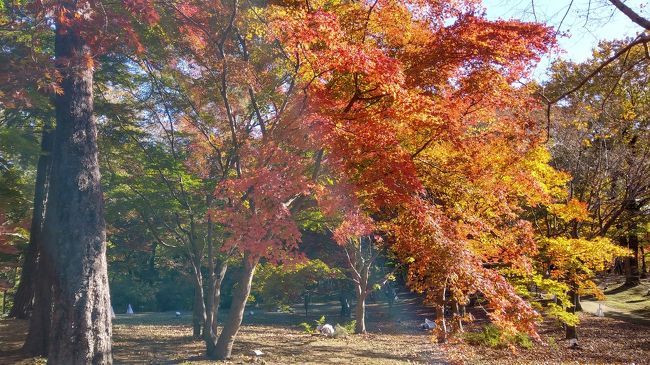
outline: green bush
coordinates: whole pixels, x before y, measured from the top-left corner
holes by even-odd
[[[517,345],[525,349],[529,349],[533,347],[533,342],[527,334],[523,333],[518,333],[514,335],[504,335],[501,329],[492,324],[485,325],[480,332],[469,332],[464,334],[464,338],[470,345],[484,346],[494,348],[501,348],[511,344]]]
[[[278,304],[277,307],[277,311],[283,313],[294,313],[294,311],[292,307],[290,305],[286,304]]]
[[[517,333],[513,338],[513,342],[525,349],[530,349],[533,347],[533,343],[529,336],[527,334],[523,333]]]
[[[465,340],[472,345],[484,346],[494,348],[499,347],[504,345],[501,336],[501,330],[497,327],[493,325],[489,324],[482,328],[481,332],[469,332],[464,334]]]
[[[258,303],[269,309],[279,305],[290,303],[295,303],[301,300],[309,288],[317,286],[320,281],[331,279],[344,277],[340,270],[328,266],[320,260],[316,259],[290,265],[276,265],[269,263],[262,264],[258,266],[252,286],[251,292],[256,298]]]

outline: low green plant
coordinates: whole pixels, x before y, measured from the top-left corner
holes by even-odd
[[[311,324],[304,322],[302,322],[297,325],[302,328],[303,332],[307,334],[311,334],[315,333],[316,330],[315,329]]]
[[[503,345],[501,335],[501,330],[497,327],[491,324],[487,324],[489,325],[484,326],[480,332],[468,332],[464,334],[464,337],[467,342],[472,345],[484,346],[494,348],[499,347]]]
[[[527,334],[523,333],[517,333],[516,335],[512,336],[512,342],[516,343],[518,345],[522,348],[526,349],[530,349],[533,347],[533,343],[529,336]]]
[[[325,324],[326,323],[326,319],[324,315],[322,316],[317,320],[315,320],[315,322],[317,326],[321,326]]]
[[[356,320],[352,320],[340,326],[345,329],[348,333],[354,333],[355,328],[356,324]]]
[[[285,304],[278,304],[277,307],[277,311],[283,313],[292,313],[294,312],[293,308],[289,305]]]
[[[480,332],[469,332],[464,334],[464,338],[469,344],[494,348],[501,348],[511,344],[517,345],[525,349],[529,349],[533,347],[533,342],[527,334],[523,333],[518,333],[514,335],[504,335],[501,329],[492,324],[485,325]]]
[[[297,325],[301,328],[302,328],[303,332],[309,334],[313,334],[318,332],[318,326],[322,326],[326,323],[326,319],[325,316],[321,316],[318,320],[314,320],[315,324],[315,326],[311,324],[306,322],[302,322]]]
[[[334,338],[346,338],[351,332],[345,327],[339,324],[336,324],[334,328],[335,329]]]

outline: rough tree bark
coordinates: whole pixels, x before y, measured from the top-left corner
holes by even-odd
[[[33,310],[30,317],[28,334],[25,342],[23,346],[22,351],[33,356],[47,356],[49,344],[52,308],[52,271],[50,262],[43,255],[39,255],[37,260],[36,279],[34,282],[34,293]]]
[[[37,277],[37,262],[40,249],[42,237],[42,227],[47,197],[48,185],[48,177],[51,164],[51,153],[53,146],[53,141],[54,137],[49,123],[46,123],[43,127],[41,143],[41,153],[38,160],[37,166],[32,217],[30,228],[30,238],[28,247],[22,267],[20,282],[18,287],[14,296],[14,303],[8,317],[22,319],[27,319],[32,309]]]
[[[214,359],[222,360],[230,358],[235,338],[241,325],[247,300],[250,293],[253,276],[258,260],[250,257],[249,255],[245,255],[243,260],[241,274],[238,286],[233,292],[232,302],[229,313],[217,342],[214,354]]]
[[[44,243],[42,253],[45,261],[51,263],[53,286],[52,304],[53,308],[49,341],[48,364],[112,364],[110,300],[107,274],[105,225],[103,217],[103,199],[98,161],[97,130],[93,112],[93,70],[90,51],[82,36],[77,15],[85,12],[76,1],[60,1],[64,16],[55,17],[56,26],[55,45],[55,63],[62,76],[60,86],[63,92],[55,97],[56,125],[49,193],[43,232],[47,239]]]

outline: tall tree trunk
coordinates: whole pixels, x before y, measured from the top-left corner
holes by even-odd
[[[230,358],[234,341],[242,322],[246,304],[251,288],[253,278],[258,259],[253,259],[245,255],[243,261],[241,275],[238,285],[239,285],[233,293],[233,298],[229,313],[217,342],[214,354],[214,359],[222,360]]]
[[[34,293],[37,277],[37,262],[40,249],[42,237],[42,227],[47,197],[49,171],[51,166],[51,153],[53,146],[54,137],[52,131],[50,131],[51,125],[47,122],[43,127],[41,143],[41,153],[38,159],[34,194],[33,211],[30,229],[30,237],[29,244],[23,264],[21,273],[21,277],[19,285],[14,296],[14,304],[8,316],[20,319],[26,319],[31,311],[34,298]],[[47,277],[41,277],[42,280]]]
[[[49,345],[52,310],[52,282],[51,278],[53,274],[49,260],[46,260],[44,255],[39,255],[37,262],[36,276],[34,284],[34,293],[33,310],[30,317],[28,334],[22,349],[24,352],[33,356],[47,356]]]
[[[63,92],[55,97],[56,126],[49,191],[43,233],[45,237],[42,253],[43,259],[51,263],[53,283],[53,307],[48,356],[48,364],[112,364],[110,302],[106,256],[106,235],[103,214],[103,199],[98,161],[97,130],[93,112],[93,70],[88,61],[92,59],[89,49],[81,35],[76,14],[82,13],[87,9],[80,9],[76,1],[60,1],[65,19],[56,16],[55,57],[57,68],[63,77],[60,85]]]

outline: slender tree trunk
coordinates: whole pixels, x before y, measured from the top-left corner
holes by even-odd
[[[216,265],[215,274],[211,285],[212,289],[210,295],[209,304],[207,310],[207,317],[206,324],[203,330],[206,344],[206,353],[208,358],[212,358],[216,357],[216,348],[218,337],[218,313],[220,302],[221,286],[227,270],[227,263],[220,263]]]
[[[365,290],[360,290],[363,288],[357,288],[357,302],[355,310],[355,321],[356,319],[355,327],[355,334],[362,334],[367,332],[366,329],[365,316],[366,310],[365,305],[366,307],[366,294]]]
[[[461,306],[457,303],[459,302],[454,301],[454,315],[457,321],[458,328],[459,332],[464,332],[463,324],[462,321],[462,317],[465,313],[462,313]]]
[[[214,299],[214,312],[213,316],[214,320],[212,327],[214,333],[218,335],[218,313],[220,305],[221,291],[223,280],[228,269],[228,265],[224,262],[222,262],[220,267],[218,267],[216,280],[215,284]]]
[[[568,293],[573,305],[569,310],[570,313],[575,314],[576,312],[577,307],[578,303],[578,297],[577,290],[572,289]],[[569,340],[572,339],[576,339],[576,341],[578,337],[577,334],[577,330],[576,326],[573,326],[565,325],[565,338]]]
[[[369,292],[368,288],[370,268],[372,264],[372,260],[363,260],[361,253],[362,248],[360,243],[359,250],[360,268],[358,277],[357,278],[358,282],[356,288],[357,302],[355,310],[355,334],[362,334],[366,333],[366,302]]]
[[[82,11],[76,1],[60,1],[66,20],[56,16],[55,57],[57,68],[62,75],[61,88],[63,93],[55,97],[56,126],[49,191],[43,233],[45,237],[42,253],[43,261],[51,263],[53,286],[52,303],[53,307],[48,356],[48,364],[111,364],[111,318],[106,256],[106,235],[103,214],[103,199],[98,161],[97,130],[93,112],[93,70],[88,61],[92,59],[89,49],[82,38],[75,15]]]
[[[208,301],[206,311],[206,321],[204,322],[203,333],[204,340],[206,341],[207,353],[209,354],[211,348],[215,343],[216,337],[216,333],[212,327],[216,320],[215,315],[215,308],[216,274],[214,246],[212,238],[213,230],[212,220],[210,216],[208,216],[207,227],[207,239],[206,239],[208,247],[208,278],[209,282],[208,289]],[[211,197],[206,200],[208,206],[210,205]]]
[[[50,128],[50,124],[46,123],[43,127],[41,143],[41,153],[38,159],[34,194],[33,211],[30,229],[30,237],[29,244],[22,268],[20,282],[15,294],[13,306],[8,317],[23,319],[27,319],[32,308],[37,277],[37,262],[40,249],[42,237],[42,227],[47,197],[49,171],[51,166],[51,154],[54,136]],[[41,276],[41,280],[45,278]]]
[[[631,223],[628,228],[629,229],[628,238],[628,247],[633,253],[633,257],[626,257],[626,277],[625,286],[635,286],[640,284],[639,259],[639,240],[637,235],[635,231],[636,229],[636,223]]]
[[[193,338],[200,339],[202,334],[201,330],[204,325],[206,321],[206,310],[202,276],[200,267],[193,266],[194,274],[194,279],[195,293],[193,307]]]
[[[349,298],[348,289],[344,287],[340,289],[339,298],[341,306],[341,309],[340,314],[341,318],[349,318],[351,315],[350,305]]]
[[[447,343],[447,328],[445,314],[445,310],[447,291],[446,289],[447,279],[445,281],[445,286],[443,287],[442,294],[441,303],[442,304],[438,305],[436,313],[441,324],[441,327],[439,332],[438,341],[440,343]]]
[[[218,338],[218,313],[220,302],[221,286],[227,270],[227,263],[219,261],[216,256],[213,238],[213,224],[210,216],[208,218],[208,232],[207,236],[208,252],[209,284],[208,303],[206,311],[206,319],[203,330],[203,334],[206,345],[206,357],[211,358],[216,357],[216,346]],[[208,198],[208,207],[210,204],[211,198]]]
[[[646,278],[648,273],[645,256],[644,247],[645,246],[641,246],[639,247],[640,253],[641,267],[641,271],[640,278]]]
[[[234,341],[242,322],[246,304],[251,288],[253,278],[258,259],[253,259],[245,255],[243,261],[241,275],[237,288],[234,290],[232,302],[229,313],[217,342],[216,346],[214,359],[222,360],[230,358]]]

